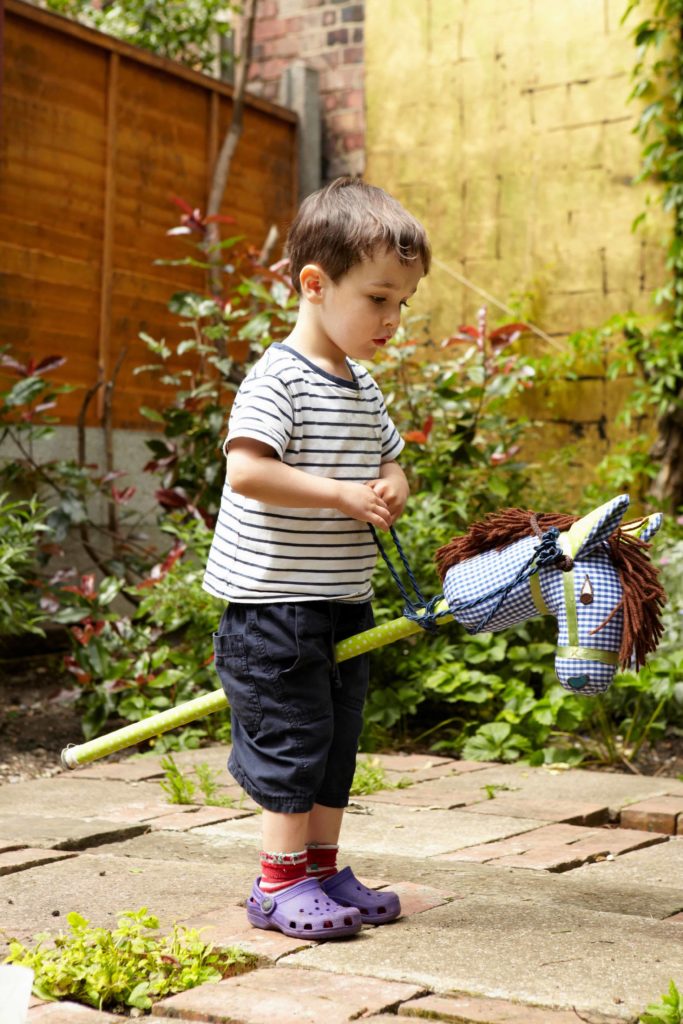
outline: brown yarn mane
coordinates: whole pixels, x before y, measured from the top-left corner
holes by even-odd
[[[665,600],[665,593],[660,583],[658,570],[648,558],[650,545],[619,527],[607,539],[613,564],[619,575],[623,593],[622,601],[593,633],[602,628],[620,606],[623,610],[624,624],[619,660],[622,669],[628,668],[634,656],[637,669],[644,665],[647,655],[655,651],[663,631],[661,615]],[[542,533],[554,526],[564,532],[581,517],[559,513],[535,514],[530,510],[508,508],[487,515],[484,520],[472,524],[466,534],[455,538],[437,550],[435,557],[438,572],[442,581],[451,567],[478,554],[495,549],[499,550],[525,537],[534,535],[532,520],[534,514]]]

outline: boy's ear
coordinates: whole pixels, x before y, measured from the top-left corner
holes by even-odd
[[[312,263],[304,265],[300,273],[300,279],[301,293],[309,302],[318,303],[322,300],[324,288],[328,281],[327,276],[321,267],[317,264]]]

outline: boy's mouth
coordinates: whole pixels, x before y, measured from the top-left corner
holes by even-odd
[[[389,338],[383,337],[381,338],[374,338],[373,341],[374,344],[379,346],[383,346],[387,343],[388,339]]]

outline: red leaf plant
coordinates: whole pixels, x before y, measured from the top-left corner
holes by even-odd
[[[405,441],[418,444],[426,444],[428,440],[433,427],[434,419],[430,414],[424,421],[421,429],[406,432],[403,436]]]

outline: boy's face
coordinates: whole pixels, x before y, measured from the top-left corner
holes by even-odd
[[[320,334],[319,341],[322,345],[329,345],[329,358],[343,361],[346,356],[359,360],[371,360],[387,343],[398,328],[402,309],[414,293],[423,274],[423,267],[419,259],[406,264],[401,263],[394,252],[380,253],[355,265],[335,283],[322,273],[319,291],[310,295],[306,294],[305,267],[302,273],[303,294],[314,302]]]

